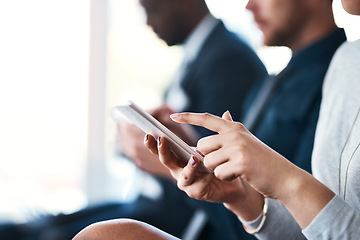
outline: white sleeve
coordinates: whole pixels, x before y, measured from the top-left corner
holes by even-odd
[[[360,235],[360,214],[350,206],[341,198],[339,196],[335,196],[321,211],[314,219],[311,223],[303,232],[308,239],[315,240],[337,239],[348,240],[355,240],[359,239]]]
[[[302,232],[300,227],[287,209],[278,201],[273,199],[269,199],[267,216],[264,224],[261,230],[255,235],[258,239],[265,240],[269,239],[270,240],[276,239],[279,240],[286,240],[290,239],[295,240],[306,239]],[[241,222],[247,226],[251,226],[253,224],[243,221]]]

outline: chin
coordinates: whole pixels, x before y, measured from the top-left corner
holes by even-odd
[[[264,38],[263,41],[263,45],[271,47],[273,46],[277,46],[276,42],[271,39]]]
[[[344,10],[350,14],[355,15],[360,15],[360,0],[341,0]]]
[[[273,44],[277,42],[277,38],[273,31],[268,31],[262,30],[263,36],[263,44],[266,46],[273,46],[275,45]]]
[[[262,33],[262,37],[263,45],[267,46],[271,46],[268,44],[270,44],[270,40],[266,35],[266,33],[265,35],[263,31]]]

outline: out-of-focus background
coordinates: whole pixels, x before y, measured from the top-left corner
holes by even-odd
[[[175,70],[181,58],[181,50],[177,47],[168,48],[145,24],[144,14],[137,1],[111,0],[0,0],[0,222],[10,221],[24,222],[43,214],[71,213],[89,204],[107,201],[117,201],[128,202],[134,199],[142,188],[142,174],[138,172],[132,164],[116,155],[114,146],[116,141],[115,123],[111,117],[111,109],[131,98],[146,109],[161,103],[162,93],[171,75]],[[249,42],[259,55],[271,73],[277,73],[285,66],[291,56],[287,48],[261,47],[261,35],[252,21],[252,15],[244,9],[247,1],[237,0],[208,0],[209,7],[215,16],[224,20],[227,26]],[[353,26],[359,26],[359,17],[350,16],[343,11],[339,0],[334,0],[336,20],[339,26],[344,27],[350,41],[360,39],[360,31]]]

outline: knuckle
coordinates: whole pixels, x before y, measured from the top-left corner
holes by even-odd
[[[186,183],[190,182],[190,177],[186,174],[182,172],[181,174],[182,180],[185,184]]]
[[[177,181],[177,186],[180,190],[185,191],[185,186],[183,182],[181,181]]]
[[[239,129],[242,130],[246,129],[244,125],[240,122],[236,122],[235,126]]]
[[[197,144],[197,148],[198,148],[204,145],[205,140],[206,142],[206,137],[204,138],[202,138],[198,140]]]
[[[228,140],[229,138],[230,142],[234,143],[235,141],[238,145],[239,144],[243,141],[241,141],[242,139],[241,133],[238,131],[232,131],[228,133]]]
[[[215,177],[221,180],[224,180],[224,177],[221,171],[220,172],[218,168],[216,168],[215,170],[214,168],[214,173]]]
[[[244,154],[239,154],[238,159],[239,160],[235,162],[236,166],[235,166],[239,171],[241,173],[245,173],[249,172],[249,171],[251,167],[251,163],[248,161],[247,160],[246,156],[242,155]]]
[[[213,161],[212,160],[211,154],[207,155],[204,157],[204,158],[203,162],[204,166],[211,170],[214,170],[214,166],[212,164]]]
[[[195,199],[199,199],[199,196],[197,191],[195,191],[188,189],[186,192],[189,197]]]
[[[202,118],[201,124],[202,122],[202,124],[207,121],[208,121],[208,120],[211,116],[211,114],[210,114],[206,112],[201,114]]]

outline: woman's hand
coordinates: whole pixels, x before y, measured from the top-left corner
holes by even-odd
[[[191,158],[185,167],[183,162],[176,158],[169,148],[167,140],[163,137],[158,140],[158,144],[150,134],[145,142],[146,146],[154,153],[158,153],[160,160],[170,171],[173,177],[177,180],[177,184],[179,188],[187,193],[191,197],[200,200],[204,200],[214,202],[229,202],[232,197],[235,198],[242,197],[238,190],[242,185],[240,179],[236,179],[230,182],[225,182],[215,177],[213,173],[205,170],[204,166],[202,164],[195,156]],[[240,196],[233,196],[238,195]]]
[[[240,123],[226,119],[217,117],[206,113],[202,114],[192,113],[171,114],[171,118],[176,122],[181,123],[186,123],[203,127],[219,133],[199,140],[197,147],[198,150],[205,155],[204,160],[204,165],[213,171],[215,176],[222,181],[233,181],[239,177],[245,181],[262,194],[272,198],[277,198],[284,188],[284,185],[291,182],[291,173],[296,168],[290,162],[267,146],[253,135]]]
[[[119,138],[118,144],[117,145],[118,151],[122,153],[126,156],[140,169],[150,174],[171,179],[172,179],[171,175],[167,168],[159,161],[158,156],[152,154],[144,147],[143,141],[145,133],[133,124],[125,122],[117,124],[117,127]]]
[[[145,144],[154,154],[158,154],[161,161],[170,171],[172,175],[177,181],[178,187],[187,193],[190,197],[201,200],[224,203],[226,207],[245,220],[252,220],[256,218],[262,210],[263,200],[263,196],[257,192],[239,178],[235,178],[225,181],[216,177],[213,173],[206,170],[202,162],[194,157],[191,158],[186,166],[183,162],[176,158],[174,154],[171,151],[165,138],[160,138],[158,142],[150,135],[148,135],[145,140]],[[228,121],[232,121],[229,113],[228,112],[222,117]]]

